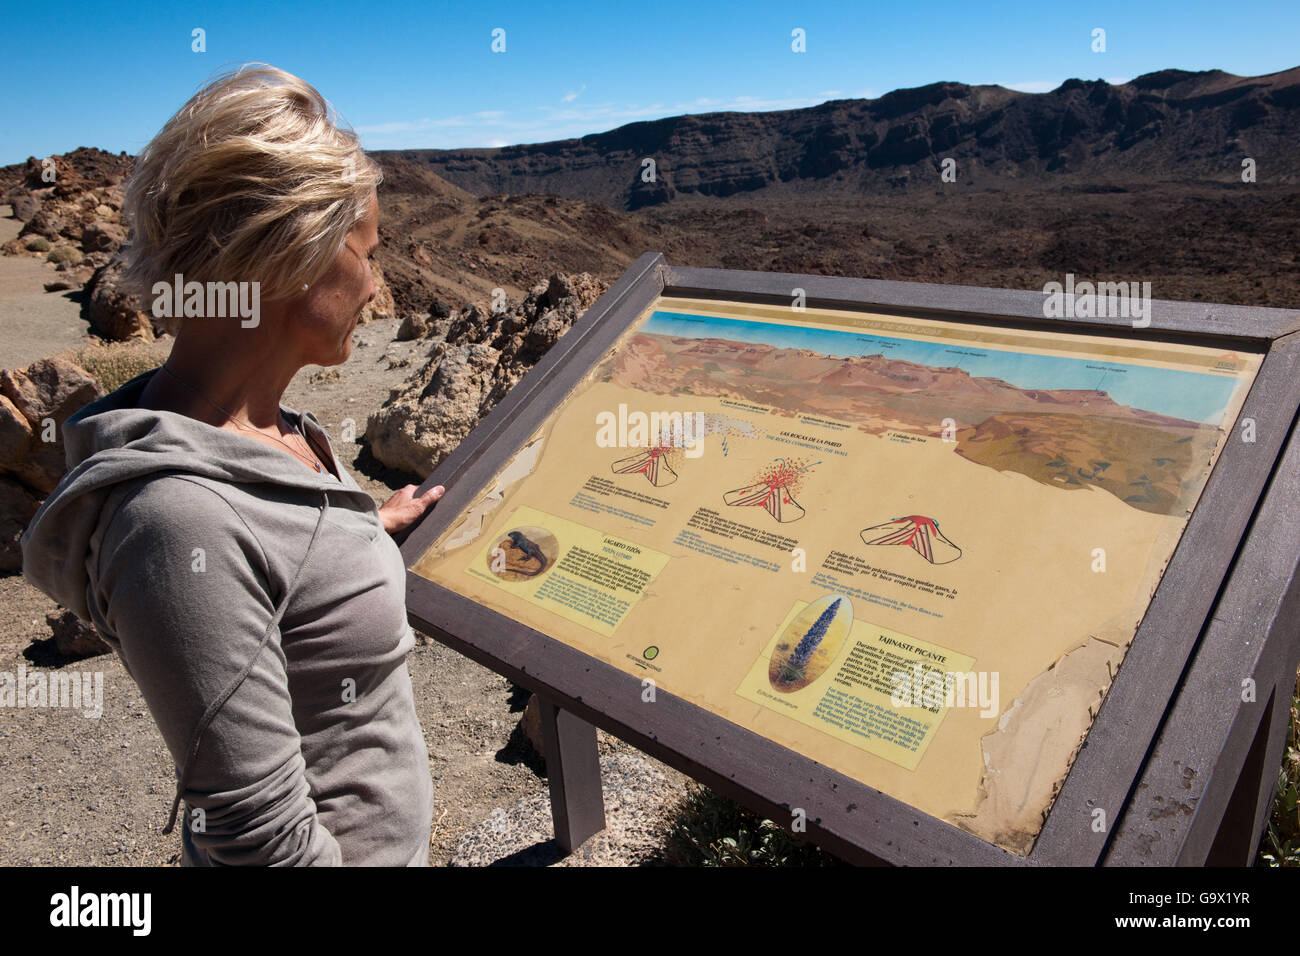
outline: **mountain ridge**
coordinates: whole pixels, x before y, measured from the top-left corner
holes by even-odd
[[[689,114],[633,123],[578,138],[492,148],[377,151],[381,155],[423,164],[447,181],[473,194],[549,193],[630,210],[670,203],[680,198],[862,193],[880,189],[939,184],[939,162],[946,157],[957,161],[957,182],[964,186],[1071,177],[1093,180],[1109,175],[1154,180],[1179,176],[1225,181],[1240,179],[1242,157],[1266,160],[1274,181],[1300,181],[1300,159],[1291,147],[1300,135],[1300,67],[1261,76],[1243,77],[1221,71],[1160,70],[1114,86],[1103,80],[1069,79],[1048,93],[1027,93],[996,86],[941,81],[868,99],[841,99],[794,110]],[[641,181],[646,158],[656,160],[654,182]]]
[[[896,431],[952,441],[954,453],[976,464],[1025,475],[1036,481],[1070,492],[1092,487],[1106,491],[1135,508],[1155,514],[1180,514],[1190,505],[1198,488],[1196,463],[1206,461],[1218,442],[1217,428],[1118,403],[1103,391],[1084,389],[1025,389],[996,378],[974,376],[960,367],[935,367],[882,355],[837,357],[815,352],[718,338],[694,338],[639,331],[606,370],[607,378],[621,386],[663,395],[729,397],[767,406],[778,416],[797,419],[808,415],[855,423],[857,430],[877,436]],[[846,385],[844,370],[865,372],[864,381]]]
[[[979,397],[988,398],[997,412],[1049,411],[1138,421],[1150,426],[1194,431],[1207,427],[1200,423],[1118,403],[1104,390],[1024,388],[992,376],[977,376],[958,366],[934,366],[877,353],[864,356],[835,356],[809,349],[737,341],[713,336],[695,337],[639,332],[629,345],[629,360],[619,367],[619,384],[654,389],[674,388],[681,382],[698,394],[735,389],[747,392],[746,397],[758,401],[759,392],[747,387],[734,372],[751,372],[764,380],[759,389],[777,380],[802,385],[815,384],[830,397],[851,399],[858,394],[923,398],[926,409],[952,404],[950,411],[925,415],[915,423],[938,437],[943,419],[952,417],[958,425],[978,425],[991,413],[976,404]]]

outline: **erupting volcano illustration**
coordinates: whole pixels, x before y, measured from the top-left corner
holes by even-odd
[[[656,487],[666,486],[676,481],[678,476],[669,463],[680,452],[679,448],[661,442],[639,454],[615,461],[611,467],[614,474],[641,474]]]
[[[896,518],[886,523],[864,529],[860,534],[866,545],[898,545],[909,546],[931,564],[944,564],[953,562],[961,557],[962,551],[940,532],[937,521],[926,516],[913,515]]]
[[[803,464],[802,459],[789,459],[779,458],[760,471],[754,484],[726,492],[723,497],[724,503],[731,507],[761,506],[780,523],[789,523],[804,516],[805,510],[795,501],[794,494],[800,490],[804,474],[821,462]]]

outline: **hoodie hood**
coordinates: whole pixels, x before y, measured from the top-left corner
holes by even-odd
[[[84,407],[66,421],[63,431],[67,471],[30,522],[21,539],[24,575],[30,583],[85,620],[91,619],[87,601],[88,572],[85,566],[89,543],[98,526],[103,505],[116,486],[156,472],[188,473],[238,484],[275,484],[326,493],[360,495],[371,501],[338,463],[341,479],[309,471],[289,455],[252,439],[172,412],[138,408],[140,395],[156,371],[143,373],[110,394]],[[282,405],[283,414],[333,453],[327,435],[310,412],[299,413]]]

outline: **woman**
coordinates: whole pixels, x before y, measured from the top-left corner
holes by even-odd
[[[403,561],[390,535],[409,527],[442,493],[441,486],[418,498],[408,485],[379,509],[341,466],[316,418],[281,405],[281,395],[304,365],[338,365],[348,358],[356,318],[375,292],[368,262],[378,244],[376,187],[382,175],[313,87],[285,72],[258,64],[219,78],[194,96],[138,157],[123,206],[133,232],[126,251],[128,283],[159,298],[178,282],[190,302],[168,361],[69,418],[64,433],[69,470],[24,534],[24,572],[35,585],[94,624],[118,652],[143,693],[177,766],[178,784],[168,833],[184,800],[183,862],[190,865],[427,864],[433,786],[405,659],[415,640],[405,618]],[[226,307],[221,294],[236,287],[254,313]]]

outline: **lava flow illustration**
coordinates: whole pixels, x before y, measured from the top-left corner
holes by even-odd
[[[821,462],[803,464],[801,459],[789,459],[779,458],[759,472],[756,483],[724,493],[723,499],[725,504],[732,507],[755,506],[762,507],[780,523],[788,523],[803,517],[806,511],[795,501],[794,494],[799,491],[806,473]]]
[[[936,520],[925,516],[912,515],[893,519],[889,522],[867,528],[861,532],[862,539],[866,545],[901,545],[910,547],[931,564],[946,564],[960,559],[962,550],[942,534]]]

